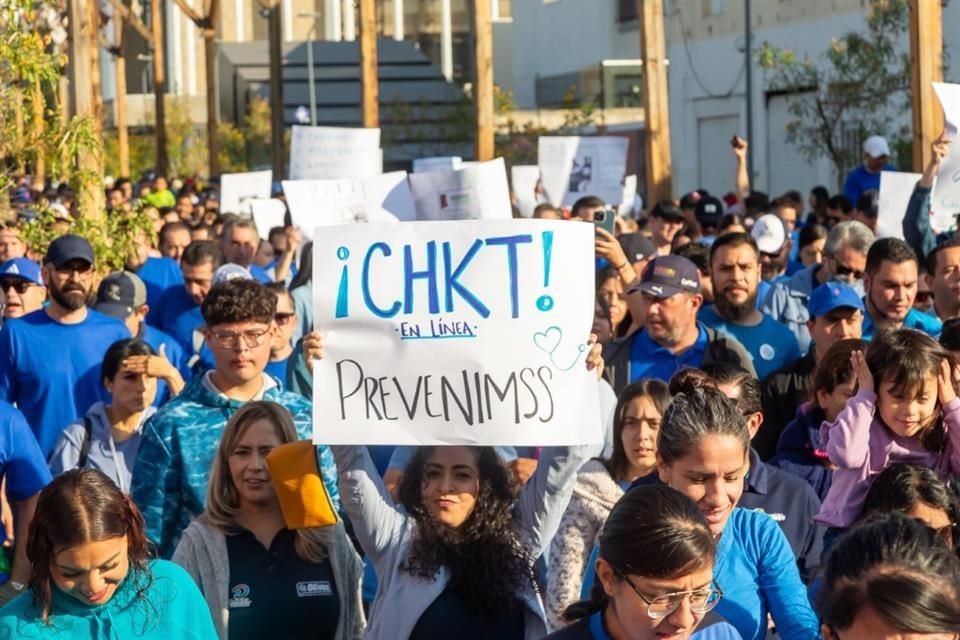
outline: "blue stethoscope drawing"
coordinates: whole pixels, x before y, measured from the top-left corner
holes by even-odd
[[[538,332],[533,335],[533,340],[538,349],[542,350],[549,355],[550,360],[554,367],[561,371],[568,371],[572,369],[580,359],[582,355],[586,350],[586,345],[580,343],[577,347],[577,353],[569,365],[563,366],[556,361],[556,353],[563,341],[563,331],[556,325],[548,327],[544,332]]]

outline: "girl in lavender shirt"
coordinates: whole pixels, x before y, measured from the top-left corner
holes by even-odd
[[[954,385],[960,375],[950,354],[924,333],[908,329],[875,336],[864,357],[862,350],[851,353],[851,362],[859,388],[834,421],[822,423],[820,433],[830,460],[837,465],[830,490],[816,519],[818,523],[831,527],[825,546],[843,529],[850,527],[860,514],[867,493],[874,478],[890,464],[901,462],[933,467],[943,479],[960,471],[960,403]]]

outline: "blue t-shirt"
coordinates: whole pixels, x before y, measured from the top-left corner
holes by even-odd
[[[906,328],[915,329],[923,332],[932,337],[936,337],[942,330],[942,322],[936,317],[913,308],[911,308],[903,322],[902,328]],[[875,332],[875,326],[869,312],[865,313],[862,328],[862,338],[865,340],[871,340]]]
[[[51,475],[44,456],[23,415],[13,406],[0,400],[0,473],[6,480],[6,489],[8,497],[11,501],[19,501],[32,497],[51,481]],[[4,529],[0,526],[0,543],[6,539]]]
[[[285,387],[287,367],[290,358],[288,357],[281,360],[268,362],[264,370],[266,374],[270,375],[278,380],[281,384],[281,388]]]
[[[164,348],[164,354],[173,366],[179,371],[185,382],[190,381],[192,374],[188,357],[180,343],[171,336],[161,330],[142,323],[139,338],[148,344],[159,355],[161,344]],[[169,388],[165,381],[161,379],[158,383],[156,397],[152,406],[159,407],[170,397]]]
[[[686,367],[699,367],[702,362],[707,346],[708,340],[706,331],[703,325],[698,323],[699,334],[696,342],[691,347],[676,355],[668,349],[656,344],[648,335],[645,329],[641,330],[632,341],[631,348],[630,383],[641,379],[652,378],[668,382],[675,372]]]
[[[108,394],[100,379],[100,369],[106,351],[114,342],[131,337],[126,325],[121,321],[89,309],[84,321],[74,324],[62,324],[51,318],[43,308],[17,319],[8,320],[0,333],[0,398],[18,406],[36,436],[44,456],[48,455],[65,427],[84,414],[94,402],[108,400]]]
[[[180,343],[188,358],[200,352],[204,342],[199,330],[205,323],[201,311],[201,307],[194,302],[184,287],[180,286],[170,289],[164,297],[162,302],[161,319],[158,328],[172,337]]]
[[[158,324],[161,317],[160,307],[162,298],[171,287],[184,284],[181,269],[175,260],[167,257],[149,257],[136,273],[145,284],[147,295],[147,303],[150,308],[146,318],[147,324]]]
[[[255,279],[260,282],[266,284],[273,282],[273,278],[269,275],[265,269],[258,266],[254,264],[251,264],[248,270]]]
[[[862,164],[851,171],[847,176],[844,184],[843,193],[850,201],[855,208],[859,198],[866,190],[875,190],[879,191],[881,172],[873,173],[869,171]],[[897,171],[893,165],[888,163],[882,169],[882,171]]]
[[[709,327],[732,336],[744,346],[750,355],[759,380],[763,380],[771,373],[801,357],[796,337],[786,326],[778,323],[767,314],[762,314],[762,320],[758,325],[750,326],[739,325],[726,321],[716,313],[715,306],[699,310],[698,319]]]

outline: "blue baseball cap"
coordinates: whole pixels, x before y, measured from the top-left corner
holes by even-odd
[[[0,277],[17,277],[40,286],[44,286],[41,276],[40,268],[38,264],[26,258],[14,258],[0,264]]]
[[[56,238],[49,246],[45,255],[44,264],[48,264],[52,263],[55,267],[60,267],[64,264],[72,260],[77,259],[83,260],[92,265],[95,263],[93,250],[89,242],[85,239],[79,236],[71,234],[67,234]]]
[[[828,282],[817,287],[812,293],[808,303],[808,309],[811,319],[822,316],[838,308],[851,308],[865,311],[862,301],[856,291],[848,285],[838,282]]]

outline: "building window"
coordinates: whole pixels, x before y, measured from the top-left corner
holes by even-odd
[[[638,21],[637,6],[637,0],[618,0],[618,5],[617,20],[618,24],[634,22]]]
[[[726,0],[702,0],[702,17],[714,17],[724,15]]]

